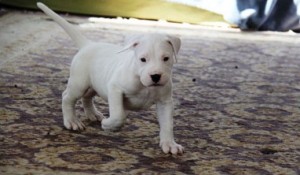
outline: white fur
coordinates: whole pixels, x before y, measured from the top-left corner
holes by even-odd
[[[160,142],[163,152],[175,154],[183,152],[183,147],[174,141],[173,130],[173,111],[172,88],[172,67],[180,47],[180,39],[175,37],[160,34],[138,35],[128,38],[124,47],[116,45],[100,42],[96,43],[88,40],[70,24],[47,7],[41,3],[37,3],[37,6],[56,21],[68,33],[75,43],[80,48],[72,61],[70,69],[70,75],[67,87],[62,96],[62,105],[64,124],[66,128],[73,130],[83,130],[85,126],[75,114],[74,106],[77,100],[81,98],[86,115],[89,119],[102,121],[102,128],[105,130],[115,130],[119,128],[123,125],[129,110],[138,110],[148,108],[156,103],[158,119],[160,127]],[[109,102],[109,118],[104,118],[102,114],[95,109],[93,102],[93,96],[98,95]]]

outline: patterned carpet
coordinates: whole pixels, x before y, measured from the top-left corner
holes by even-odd
[[[124,23],[89,22],[88,17],[68,17],[75,23],[80,23],[84,33],[94,40],[101,40],[113,43],[120,43],[128,33],[157,31],[176,34],[182,38],[182,46],[177,63],[174,68],[175,131],[176,141],[185,147],[185,153],[180,156],[164,155],[159,147],[158,126],[154,108],[144,111],[131,113],[121,131],[117,132],[104,132],[98,122],[90,123],[84,119],[84,113],[80,103],[77,104],[77,114],[82,117],[87,126],[87,130],[80,132],[69,131],[63,128],[61,105],[61,93],[65,88],[72,56],[76,53],[76,48],[64,32],[55,24],[40,13],[16,13],[9,16],[16,21],[9,25],[17,27],[21,19],[31,21],[32,28],[19,38],[11,37],[14,41],[1,50],[0,81],[0,174],[173,174],[196,174],[265,175],[278,174],[285,175],[300,174],[300,42],[298,35],[271,33],[244,33],[231,29],[227,30],[198,28],[189,29],[176,25],[169,27],[150,22],[154,25],[143,25]],[[19,36],[18,31],[25,31],[23,27],[9,29],[7,24],[6,28],[2,28],[0,37],[4,37],[4,33],[14,30],[13,35]],[[108,108],[106,103],[97,97],[97,107],[108,116]],[[8,15],[4,15],[0,19],[7,22]]]

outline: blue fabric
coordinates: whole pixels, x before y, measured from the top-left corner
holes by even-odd
[[[297,13],[297,9],[300,8],[299,0],[295,1],[296,0],[236,0],[237,8],[241,16],[245,10],[253,9],[255,11],[254,13],[245,18],[241,17],[237,24],[242,30],[253,30],[264,31],[268,30],[275,31],[287,31],[289,30],[300,31],[300,24],[299,22],[300,18]]]

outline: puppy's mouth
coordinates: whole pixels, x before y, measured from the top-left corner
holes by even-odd
[[[155,83],[153,84],[152,84],[148,87],[159,87],[164,86],[162,84]]]

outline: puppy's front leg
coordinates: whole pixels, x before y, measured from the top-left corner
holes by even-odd
[[[183,147],[175,142],[174,138],[173,129],[173,103],[171,98],[170,100],[169,100],[165,102],[161,102],[157,103],[157,111],[158,119],[160,127],[160,145],[164,153],[181,154],[183,153]]]
[[[108,95],[109,113],[109,118],[103,119],[102,122],[102,128],[105,130],[116,130],[120,128],[123,124],[126,118],[126,113],[124,109],[123,102],[123,94],[121,90],[115,86],[112,85],[108,87]]]

